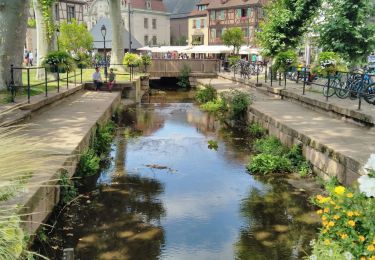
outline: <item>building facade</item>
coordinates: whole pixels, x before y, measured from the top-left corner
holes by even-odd
[[[123,23],[125,30],[131,32],[132,36],[140,43],[145,46],[148,45],[170,45],[170,15],[166,10],[162,0],[121,0],[121,11]],[[86,6],[86,10],[84,12],[84,19],[90,31],[101,18],[109,18],[109,6],[107,0],[90,0]],[[130,28],[129,25],[129,15],[130,17]]]
[[[231,28],[238,27],[242,29],[245,35],[244,42],[249,46],[255,46],[255,34],[258,28],[260,20],[263,19],[263,7],[267,0],[211,0],[207,8],[209,21],[208,26],[208,45],[219,45],[223,44],[221,37],[225,30]]]
[[[202,1],[196,5],[196,9],[191,12],[189,17],[188,28],[188,39],[189,45],[208,45],[209,39],[208,40],[209,32],[209,20],[208,11],[207,9],[209,5],[209,1]]]

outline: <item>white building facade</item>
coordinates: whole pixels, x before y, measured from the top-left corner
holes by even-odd
[[[131,32],[132,36],[140,43],[145,46],[148,45],[170,45],[170,15],[166,10],[162,0],[121,0],[121,8],[122,18],[125,30]],[[84,20],[87,25],[89,30],[91,30],[101,18],[109,18],[109,9],[108,0],[92,0],[87,2],[86,9],[84,12]],[[129,29],[129,9],[130,11],[130,30]]]

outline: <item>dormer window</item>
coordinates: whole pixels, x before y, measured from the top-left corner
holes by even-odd
[[[207,5],[199,5],[197,6],[199,11],[203,11],[207,9]]]
[[[151,9],[151,0],[147,0],[146,3],[146,7],[147,9]]]

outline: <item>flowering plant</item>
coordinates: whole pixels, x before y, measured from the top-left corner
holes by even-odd
[[[368,260],[375,260],[375,203],[374,199],[368,198],[362,193],[353,191],[342,186],[335,186],[337,187],[328,188],[329,196],[317,195],[312,201],[320,208],[316,213],[321,217],[322,223],[318,240],[319,242],[328,247],[333,246],[341,248],[342,253],[348,252],[353,255],[355,259]]]

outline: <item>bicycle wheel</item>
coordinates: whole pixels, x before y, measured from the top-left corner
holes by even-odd
[[[363,95],[364,100],[368,103],[374,105],[375,105],[375,83],[372,83],[372,84],[368,86]]]
[[[349,89],[349,99],[354,100],[358,98],[358,92],[361,91],[362,86],[361,88],[362,83],[359,81],[355,81],[357,82],[353,82],[353,85],[352,83]]]
[[[338,98],[344,99],[348,97],[350,90],[349,92],[350,86],[348,82],[341,82],[338,89],[336,89],[336,93],[337,97],[340,97]]]
[[[335,88],[332,83],[329,88],[328,90],[328,82],[324,85],[323,90],[323,95],[326,97],[331,97],[335,94],[336,90],[335,92]]]

